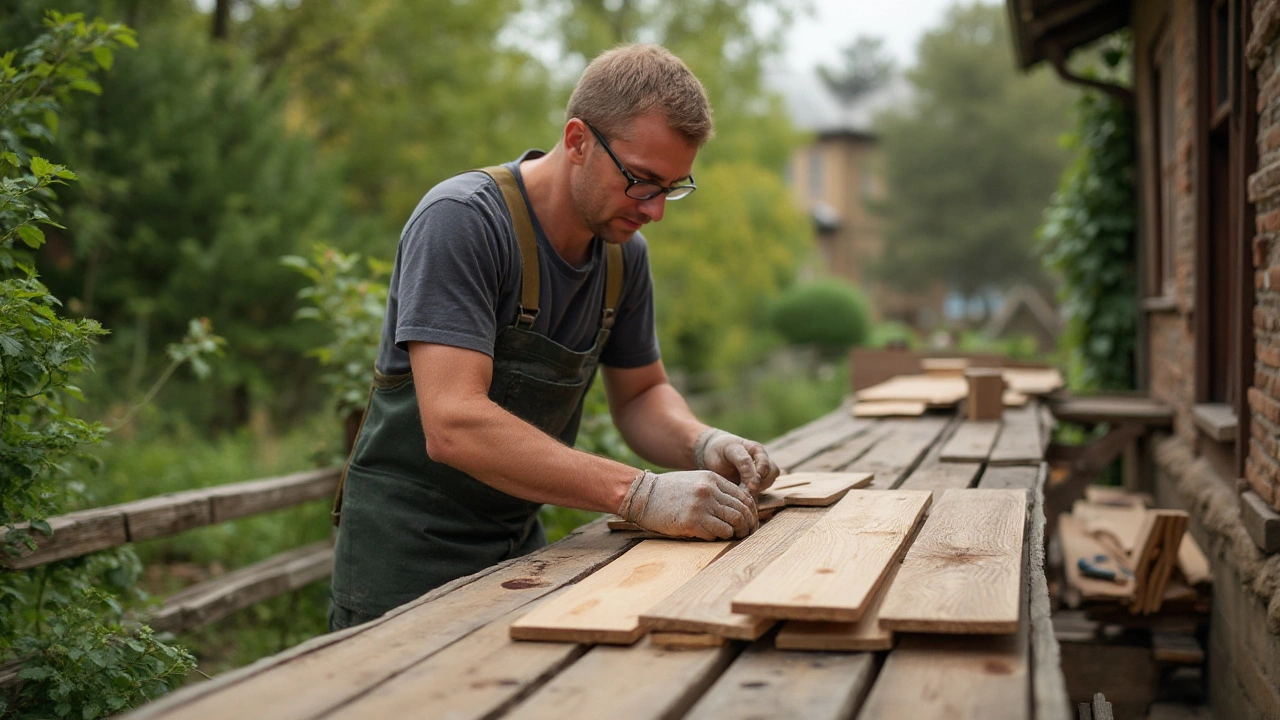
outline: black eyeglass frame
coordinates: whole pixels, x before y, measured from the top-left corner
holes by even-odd
[[[579,118],[588,127],[628,182],[628,186],[623,192],[630,198],[642,201],[650,200],[660,195],[666,195],[668,200],[675,201],[688,196],[697,189],[693,176],[689,174],[689,183],[667,187],[655,182],[647,180],[640,180],[630,173],[613,151],[600,131],[584,119]],[[632,189],[639,185],[647,185],[658,189],[653,192],[643,196],[632,195]],[[681,193],[674,197],[670,195],[677,192]]]

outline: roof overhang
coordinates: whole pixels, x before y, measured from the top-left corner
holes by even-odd
[[[1051,60],[1056,56],[1064,57],[1072,50],[1127,26],[1130,22],[1131,0],[1006,0],[1015,47],[1018,65],[1026,69],[1045,59]]]

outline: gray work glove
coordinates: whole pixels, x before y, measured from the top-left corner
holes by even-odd
[[[676,537],[689,537],[710,540],[745,537],[758,528],[757,514],[754,501],[746,491],[713,472],[703,470],[665,473],[661,475],[646,471],[634,480],[617,512],[619,516],[645,529]]]
[[[710,428],[699,435],[694,448],[695,465],[700,469],[707,469],[731,480],[735,480],[755,497],[772,485],[780,473],[779,467],[770,459],[764,446],[759,442],[747,440],[719,429]]]

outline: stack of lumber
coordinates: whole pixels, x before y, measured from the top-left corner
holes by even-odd
[[[951,408],[968,396],[968,387],[963,374],[969,363],[963,359],[939,358],[922,361],[924,374],[903,374],[858,391],[852,411],[855,417],[917,416],[932,408]],[[1003,398],[1005,407],[1020,407],[1026,404],[1029,396],[1044,396],[1064,387],[1064,380],[1057,368],[1000,368],[1006,387]]]
[[[1086,498],[1075,502],[1071,512],[1060,515],[1058,529],[1063,555],[1066,583],[1085,601],[1114,602],[1126,607],[1135,615],[1148,615],[1159,612],[1165,601],[1196,598],[1196,587],[1209,583],[1211,578],[1208,560],[1194,539],[1186,531],[1188,514],[1178,510],[1149,509],[1143,496],[1105,488],[1091,488]],[[1114,573],[1114,580],[1100,576]]]
[[[970,489],[945,491],[935,503],[933,492],[921,490],[862,490],[845,488],[829,508],[786,505],[754,534],[737,543],[646,539],[605,567],[555,595],[509,626],[512,639],[629,645],[651,631],[653,643],[668,647],[704,647],[730,640],[755,640],[782,622],[774,644],[781,649],[861,651],[889,649],[896,631],[950,634],[1013,634],[1019,628],[1027,496],[1022,489]],[[778,493],[786,493],[785,482],[779,481]]]

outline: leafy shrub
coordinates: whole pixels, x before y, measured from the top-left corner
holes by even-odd
[[[870,323],[866,301],[860,292],[845,282],[834,279],[822,279],[797,286],[784,293],[771,307],[769,314],[772,327],[793,345],[814,345],[830,356],[842,353],[852,346],[864,343],[869,335]]]

